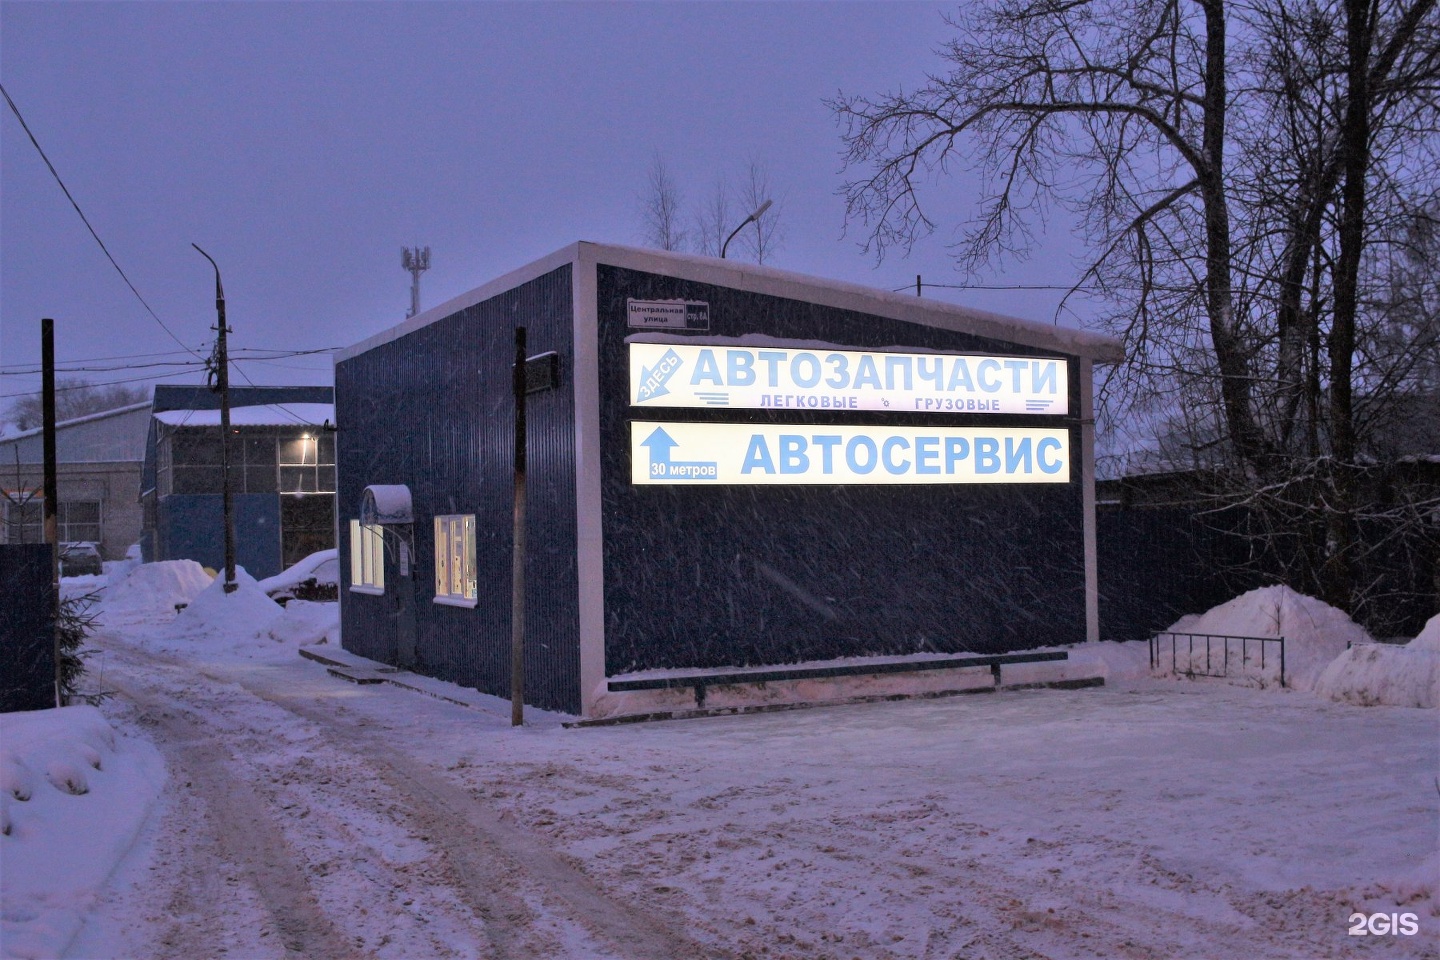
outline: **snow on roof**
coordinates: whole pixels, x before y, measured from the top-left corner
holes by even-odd
[[[112,417],[150,407],[151,402],[147,400],[134,404],[94,413],[64,421],[57,422],[56,429],[58,430]],[[13,441],[41,435],[44,427],[38,427],[0,437],[4,441]]]
[[[327,423],[336,424],[334,404],[316,403],[288,403],[284,404],[266,404],[236,407],[230,410],[230,422],[232,426],[293,426],[297,425],[318,426]],[[155,418],[171,426],[218,426],[220,422],[220,410],[168,410],[154,414]]]
[[[370,524],[401,524],[413,522],[412,498],[408,486],[398,484],[382,485],[368,485],[363,494],[361,512],[363,522]]]

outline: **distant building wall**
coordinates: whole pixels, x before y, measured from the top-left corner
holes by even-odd
[[[214,495],[174,495],[160,499],[157,505],[156,560],[190,559],[217,571],[224,567],[223,497]],[[262,579],[281,573],[279,497],[272,494],[239,494],[232,498],[235,523],[235,559],[253,578]]]

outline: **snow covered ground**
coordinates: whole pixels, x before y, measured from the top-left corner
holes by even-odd
[[[390,685],[352,686],[297,655],[297,645],[336,638],[333,604],[265,608],[252,580],[227,599],[200,572],[141,568],[131,574],[96,643],[105,684],[119,693],[102,707],[0,716],[6,813],[0,953],[7,957],[525,957],[1196,958],[1435,957],[1440,924],[1440,714],[1428,709],[1359,706],[1277,686],[1149,677],[1145,644],[1102,644],[1076,653],[1105,666],[1104,689],[1027,691],[606,728],[565,729],[559,717],[532,710],[527,728],[510,729],[508,703],[432,681],[415,684],[469,706]],[[1349,936],[1353,913],[1414,913],[1419,933]],[[66,792],[77,773],[90,792]],[[1256,617],[1257,602],[1227,615]]]

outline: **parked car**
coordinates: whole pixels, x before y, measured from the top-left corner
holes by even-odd
[[[259,581],[258,586],[272,598],[283,605],[291,599],[319,601],[333,601],[338,599],[339,570],[337,549],[330,549],[312,553],[275,576]]]
[[[73,577],[91,575],[99,575],[103,573],[103,564],[98,545],[93,542],[61,542],[60,547],[60,556],[61,576],[66,577]]]

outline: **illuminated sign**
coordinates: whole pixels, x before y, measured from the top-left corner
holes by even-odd
[[[665,423],[631,422],[632,484],[742,485],[747,484],[948,484],[971,483],[1069,483],[1069,430],[1034,428],[851,426],[720,423]]]
[[[630,403],[642,407],[725,407],[749,409],[864,410],[947,413],[1018,413],[1061,415],[1068,413],[1067,363],[1064,359],[1048,358],[848,351],[814,348],[741,346],[630,342],[629,347]]]

